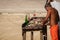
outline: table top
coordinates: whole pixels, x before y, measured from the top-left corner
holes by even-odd
[[[23,25],[22,28],[22,30],[42,30],[48,26],[45,25],[41,26],[43,25],[32,25],[34,26]],[[42,19],[40,18],[44,19],[46,17],[32,17],[31,20],[36,19]],[[30,22],[30,21],[29,20],[29,22]],[[24,27],[23,28],[23,26],[24,26]]]
[[[40,25],[38,25],[34,27],[32,26],[28,26],[21,28],[24,30],[42,30],[47,27],[46,25],[42,26]]]

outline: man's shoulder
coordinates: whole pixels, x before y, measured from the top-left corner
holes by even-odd
[[[55,11],[57,9],[54,8],[50,9]]]
[[[49,11],[51,12],[58,11],[54,8],[53,8]]]

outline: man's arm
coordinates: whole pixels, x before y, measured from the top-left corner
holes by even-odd
[[[44,25],[47,21],[51,14],[51,13],[52,12],[48,11],[45,19],[44,19],[42,24]]]

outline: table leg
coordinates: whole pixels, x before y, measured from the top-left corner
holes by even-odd
[[[43,30],[43,34],[44,40],[47,40],[47,27],[44,27]]]
[[[26,32],[23,32],[23,40],[26,40]]]
[[[40,40],[44,40],[43,35],[42,29],[40,32]]]
[[[33,40],[33,31],[31,31],[31,40]]]
[[[47,27],[45,27],[45,40],[47,40]]]

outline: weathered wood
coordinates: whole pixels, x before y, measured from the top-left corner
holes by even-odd
[[[31,31],[31,40],[33,40],[33,31],[39,31],[42,30],[42,33],[44,33],[42,35],[45,35],[46,36],[47,35],[47,26],[46,25],[42,26],[42,25],[35,25],[35,26],[25,26],[25,27],[22,27],[22,31],[24,32],[22,34],[23,34],[23,40],[26,40],[26,32]],[[36,19],[41,17],[35,17],[35,18],[33,18],[30,20]],[[47,37],[44,37],[44,40],[47,40]],[[46,34],[46,35],[45,35]],[[42,39],[43,40],[43,39]]]

